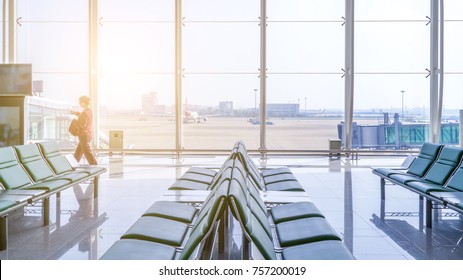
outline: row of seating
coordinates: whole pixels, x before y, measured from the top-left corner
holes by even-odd
[[[211,174],[213,178],[207,188],[210,193],[198,211],[192,206],[173,201],[156,201],[100,259],[211,259],[217,235],[221,241],[231,238],[223,227],[231,212],[242,228],[243,234],[242,259],[354,259],[337,234],[314,204],[308,201],[279,205],[269,209],[261,198],[262,190],[254,184],[251,174],[242,161],[246,153],[242,157],[233,155],[244,145],[240,142],[233,148],[232,153],[218,171]],[[186,173],[207,175],[208,170],[193,167]],[[181,180],[184,187],[188,187],[188,182],[197,187],[198,180],[187,180],[185,174]],[[219,249],[227,246],[219,241]],[[274,174],[285,170],[279,169]]]
[[[422,147],[417,157],[411,164],[408,169],[404,171],[386,168],[379,168],[373,169],[373,173],[380,177],[381,193],[381,199],[385,201],[385,188],[386,180],[395,185],[398,185],[418,194],[421,200],[426,199],[426,227],[432,228],[432,210],[435,205],[450,208],[460,213],[463,213],[463,149],[451,146],[429,143],[425,143]]]
[[[43,201],[43,225],[49,225],[49,200],[51,196],[55,194],[59,196],[60,192],[71,186],[93,179],[95,189],[94,196],[98,196],[98,183],[99,175],[105,172],[105,168],[97,166],[90,166],[73,168],[64,155],[60,152],[59,147],[56,142],[50,141],[40,143],[0,148],[0,185],[1,189],[0,194],[0,250],[6,250],[8,241],[8,218],[9,214],[30,204],[39,201]]]
[[[192,205],[171,201],[157,201],[133,224],[123,236],[110,247],[100,259],[105,260],[141,260],[210,259],[218,222],[223,217],[226,208],[228,191],[233,160],[228,160],[223,166],[219,172],[228,176],[222,176],[217,181],[217,186],[212,189],[199,211]]]
[[[228,199],[232,214],[239,221],[245,237],[244,248],[244,259],[260,259],[273,260],[277,259],[292,260],[351,260],[355,258],[341,240],[339,236],[316,206],[309,201],[285,204],[272,207],[269,216],[266,206],[261,198],[257,189],[249,183],[249,175],[238,160],[234,166]]]
[[[298,181],[289,168],[283,167],[284,168],[266,169],[260,171],[248,153],[245,145],[242,141],[238,141],[234,146],[227,160],[236,158],[240,160],[249,174],[251,179],[251,183],[261,191],[293,191],[304,192],[303,188]],[[220,178],[221,173],[208,168],[192,167],[177,180],[174,183],[168,190],[208,190],[212,188],[216,185],[215,183]]]

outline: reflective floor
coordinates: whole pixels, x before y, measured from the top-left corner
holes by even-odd
[[[388,185],[386,189],[386,203],[381,208],[379,178],[371,173],[371,167],[388,166],[399,166],[404,159],[400,157],[367,157],[356,160],[331,160],[325,157],[275,157],[263,162],[256,158],[256,163],[268,167],[289,166],[306,190],[312,200],[342,237],[345,243],[358,260],[446,259],[463,259],[463,224],[459,216],[450,210],[438,210],[432,229],[427,229],[423,226],[424,220],[421,214],[418,195],[396,186]],[[101,177],[98,200],[93,199],[93,184],[84,184],[68,189],[62,193],[60,199],[51,198],[51,220],[49,226],[41,226],[41,205],[34,205],[10,217],[9,224],[9,241],[7,250],[0,252],[0,259],[98,259],[140,216],[144,211],[163,195],[169,186],[191,166],[205,166],[217,169],[225,161],[225,157],[186,157],[179,160],[167,157],[149,156],[114,155],[100,158],[101,165],[107,167],[108,172]],[[239,250],[240,242],[236,241],[234,245],[235,250]]]

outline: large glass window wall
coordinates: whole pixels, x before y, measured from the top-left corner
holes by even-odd
[[[299,0],[266,0],[266,41],[261,43],[261,1],[202,0],[162,1],[135,0],[131,1],[98,0],[98,86],[100,146],[106,149],[111,131],[124,131],[124,147],[140,149],[174,149],[179,138],[183,149],[229,149],[236,140],[244,140],[250,149],[259,149],[261,144],[260,115],[260,95],[266,95],[266,148],[270,150],[322,150],[328,148],[328,139],[340,138],[344,120],[345,0]],[[427,76],[430,63],[430,0],[356,0],[355,4],[354,107],[354,148],[397,148],[397,137],[373,141],[366,131],[356,130],[356,126],[370,126],[391,125],[395,122],[429,124],[430,80]],[[17,63],[32,63],[37,94],[45,98],[76,104],[79,96],[89,94],[89,1],[77,0],[16,0],[17,16],[15,54]],[[460,31],[463,27],[463,17],[457,12],[463,8],[460,0],[449,0],[445,3],[443,122],[457,122],[459,108],[463,107],[463,58]],[[176,89],[176,47],[181,47],[181,87]],[[175,39],[176,3],[181,3],[181,38]],[[261,90],[261,56],[265,50],[266,64],[266,89]],[[402,149],[420,142],[404,136],[398,140]],[[175,94],[181,94],[181,104],[175,104]],[[179,110],[182,121],[176,122],[175,115]]]

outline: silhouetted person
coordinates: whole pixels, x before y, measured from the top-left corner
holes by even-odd
[[[81,96],[79,99],[79,105],[83,108],[82,112],[71,111],[71,114],[78,116],[78,124],[79,130],[78,137],[79,143],[75,151],[74,156],[78,163],[80,160],[84,154],[87,160],[90,165],[97,165],[97,162],[91,148],[90,143],[92,139],[93,133],[93,125],[92,127],[93,120],[93,116],[92,111],[90,108],[90,98],[86,96]]]

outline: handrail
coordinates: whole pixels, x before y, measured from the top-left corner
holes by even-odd
[[[256,155],[276,156],[280,155],[291,156],[328,156],[332,154],[338,154],[341,156],[348,157],[351,155],[360,156],[358,155],[369,156],[393,156],[395,155],[400,156],[414,154],[418,154],[420,150],[373,150],[353,149],[349,150],[341,149],[314,150],[294,149],[283,150],[277,149],[260,150],[256,149],[248,149],[249,154]],[[208,156],[223,155],[229,155],[231,150],[225,149],[183,149],[179,150],[175,149],[94,149],[95,152],[100,153],[115,153],[147,155],[204,155]],[[72,152],[73,150],[67,148],[66,152]]]

